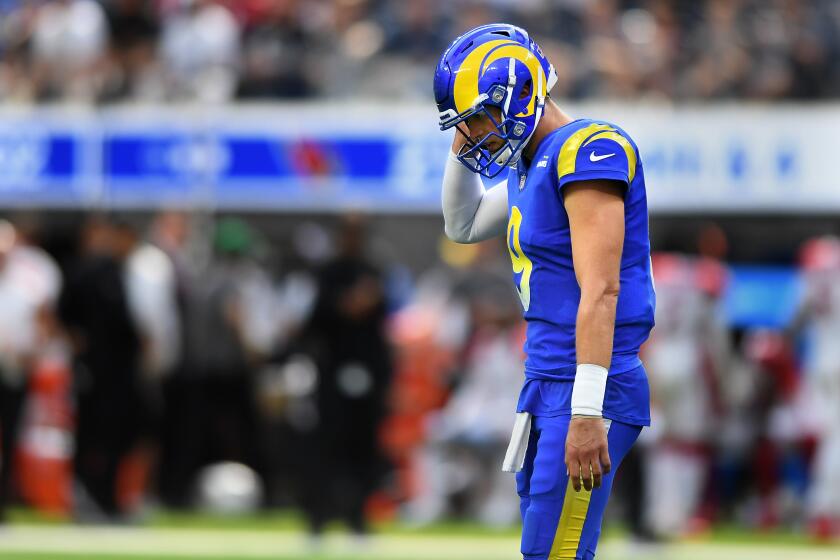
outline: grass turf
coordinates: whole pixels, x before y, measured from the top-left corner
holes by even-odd
[[[359,542],[350,538],[339,528],[333,528],[317,549],[306,537],[301,517],[287,512],[271,512],[257,516],[226,518],[202,514],[162,512],[151,516],[138,526],[77,526],[60,519],[48,518],[19,509],[11,514],[12,525],[0,532],[0,559],[23,560],[54,558],[105,560],[135,560],[139,558],[215,560],[263,559],[286,560],[514,560],[518,557],[518,528],[495,530],[477,524],[457,522],[414,528],[398,524],[380,525],[369,542]],[[840,557],[840,547],[815,546],[803,535],[787,532],[759,534],[732,527],[721,527],[695,540],[655,547],[637,545],[627,539],[619,528],[606,531],[598,556],[599,560],[834,560]]]

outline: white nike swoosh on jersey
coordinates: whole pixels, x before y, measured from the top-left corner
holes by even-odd
[[[615,155],[615,153],[606,154],[598,156],[594,151],[590,153],[590,158],[589,158],[591,162],[595,162],[611,157]]]

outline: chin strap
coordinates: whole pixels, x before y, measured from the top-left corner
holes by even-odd
[[[539,72],[537,78],[535,115],[534,126],[530,133],[526,138],[516,141],[515,146],[512,140],[511,143],[513,149],[509,160],[511,165],[517,163],[525,147],[534,134],[543,114],[545,102],[546,92],[544,89],[544,77],[542,67],[539,67]],[[512,86],[509,85],[508,101],[506,104],[506,110],[509,105],[510,99],[512,95]],[[511,58],[511,73],[514,62]],[[553,73],[553,65],[551,68]],[[515,84],[515,76],[513,79]]]
[[[498,154],[493,154],[493,158],[496,163],[501,166],[516,163],[516,156],[519,152],[519,148],[521,144],[521,140],[508,140],[509,146],[502,147]],[[502,108],[503,114],[502,123],[506,122],[510,111],[510,106],[514,93],[514,88],[516,84],[515,65],[515,59],[509,58],[509,72],[504,105]],[[503,132],[507,135],[510,132],[506,128]],[[506,127],[510,125],[502,125]]]

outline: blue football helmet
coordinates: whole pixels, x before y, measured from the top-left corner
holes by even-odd
[[[506,165],[515,165],[535,130],[543,112],[546,95],[557,81],[556,70],[524,29],[508,24],[490,24],[475,28],[456,38],[443,54],[436,69],[434,80],[434,94],[438,106],[441,130],[446,130],[483,111],[499,131],[489,133],[476,142],[469,139],[456,157],[471,170],[489,178],[496,177]],[[486,149],[485,144],[493,135],[502,141],[502,146],[493,153]],[[497,107],[501,114],[500,120],[495,119],[487,107]],[[530,86],[530,95],[522,95],[526,86]]]

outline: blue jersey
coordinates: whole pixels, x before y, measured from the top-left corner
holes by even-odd
[[[574,181],[598,179],[614,180],[626,184],[625,205],[625,234],[620,274],[620,292],[618,297],[612,358],[609,370],[611,376],[640,369],[639,349],[653,328],[655,300],[651,274],[647,208],[644,175],[637,148],[626,133],[612,124],[580,118],[556,130],[543,139],[528,166],[522,161],[508,172],[509,220],[507,230],[507,243],[513,265],[514,281],[522,302],[527,325],[525,374],[530,380],[573,381],[576,367],[575,332],[580,293],[573,266],[569,221],[564,207],[562,189]]]

